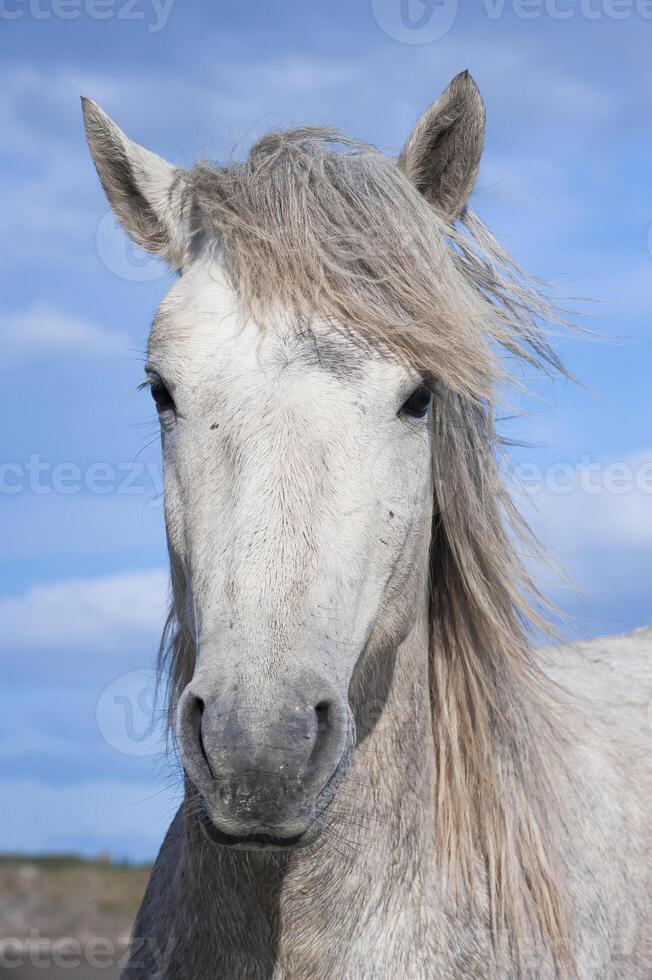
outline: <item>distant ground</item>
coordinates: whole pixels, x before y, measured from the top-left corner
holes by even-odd
[[[112,980],[118,977],[129,934],[149,876],[150,867],[116,864],[107,859],[90,861],[67,855],[28,857],[17,855],[0,855],[0,979],[33,980],[46,976],[51,980],[90,980],[101,977]]]

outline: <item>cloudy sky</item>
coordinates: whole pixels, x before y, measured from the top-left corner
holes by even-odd
[[[1,378],[3,399],[0,483],[0,647],[3,707],[0,713],[0,848],[27,850],[69,849],[143,857],[154,855],[177,799],[178,775],[165,758],[159,734],[146,732],[152,704],[151,668],[168,600],[157,435],[149,398],[138,390],[148,323],[169,282],[164,268],[129,246],[108,213],[83,141],[78,96],[92,96],[137,140],[179,164],[238,151],[269,126],[326,121],[395,154],[416,117],[461,68],[472,70],[488,103],[488,143],[473,205],[523,265],[556,283],[563,295],[590,297],[598,339],[558,341],[569,367],[587,387],[533,382],[533,396],[519,399],[507,433],[532,445],[512,452],[511,469],[524,485],[521,495],[544,542],[570,573],[581,594],[548,574],[548,587],[584,636],[623,631],[652,621],[652,433],[650,429],[652,82],[649,65],[652,4],[643,0],[460,0],[332,0],[328,3],[152,0],[6,0],[0,11],[3,54],[0,70],[0,268]]]

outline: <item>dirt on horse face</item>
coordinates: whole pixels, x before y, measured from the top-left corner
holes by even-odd
[[[493,392],[507,381],[502,353],[546,371],[564,371],[541,326],[560,317],[537,285],[518,269],[468,208],[483,149],[485,109],[473,80],[464,72],[420,118],[397,161],[329,130],[307,128],[267,134],[242,162],[179,169],[132,142],[94,103],[83,102],[90,150],[112,207],[134,240],[180,273],[153,320],[145,372],[160,419],[164,466],[165,510],[174,599],[161,657],[170,681],[170,715],[185,773],[185,799],[162,849],[136,927],[136,936],[157,942],[135,944],[125,977],[411,978],[572,976],[644,978],[652,965],[641,932],[647,897],[643,861],[650,830],[644,808],[643,742],[628,698],[650,671],[635,650],[616,714],[555,696],[528,634],[537,592],[519,561],[517,539],[530,540],[498,473]],[[603,669],[596,702],[615,684]]]

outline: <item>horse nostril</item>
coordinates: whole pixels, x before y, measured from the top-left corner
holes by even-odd
[[[182,763],[186,773],[199,790],[207,788],[213,779],[213,775],[210,760],[211,741],[210,734],[210,705],[190,689],[186,689],[179,704],[177,723],[178,744]]]
[[[314,774],[319,770],[329,753],[329,746],[336,735],[331,701],[323,700],[315,704],[316,729],[312,749],[308,763],[308,770]]]
[[[202,728],[202,723],[205,710],[205,703],[203,699],[194,695],[189,706],[187,715],[191,731],[195,733],[198,745],[202,757],[210,771],[210,765],[204,742]]]
[[[318,735],[326,730],[328,723],[330,707],[328,701],[320,701],[315,707],[315,711],[317,718],[317,729]]]
[[[211,771],[211,768],[204,742],[202,727],[202,721],[205,709],[205,702],[200,698],[195,699],[194,713],[197,724],[197,735],[200,751],[204,761]]]

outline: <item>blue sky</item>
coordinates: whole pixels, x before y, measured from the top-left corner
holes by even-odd
[[[473,205],[522,264],[556,283],[563,294],[593,297],[599,341],[559,340],[561,354],[589,391],[564,383],[534,383],[534,396],[519,398],[508,434],[534,444],[513,452],[513,465],[530,489],[523,499],[543,540],[583,591],[579,598],[557,578],[544,576],[550,591],[586,636],[621,631],[652,622],[652,434],[650,430],[652,79],[649,69],[652,4],[641,0],[484,0],[480,2],[373,0],[358,2],[177,2],[168,0],[4,0],[0,6],[0,181],[0,318],[4,347],[0,375],[4,399],[0,464],[0,648],[3,706],[0,715],[0,846],[6,849],[100,851],[145,858],[154,855],[178,795],[178,777],[155,735],[138,741],[150,704],[151,669],[166,608],[166,557],[161,509],[158,442],[149,399],[137,391],[148,324],[169,280],[164,268],[129,247],[108,212],[84,144],[78,95],[92,96],[137,140],[181,165],[200,155],[219,158],[271,126],[326,121],[395,154],[417,116],[461,68],[471,69],[488,103],[488,142]]]

